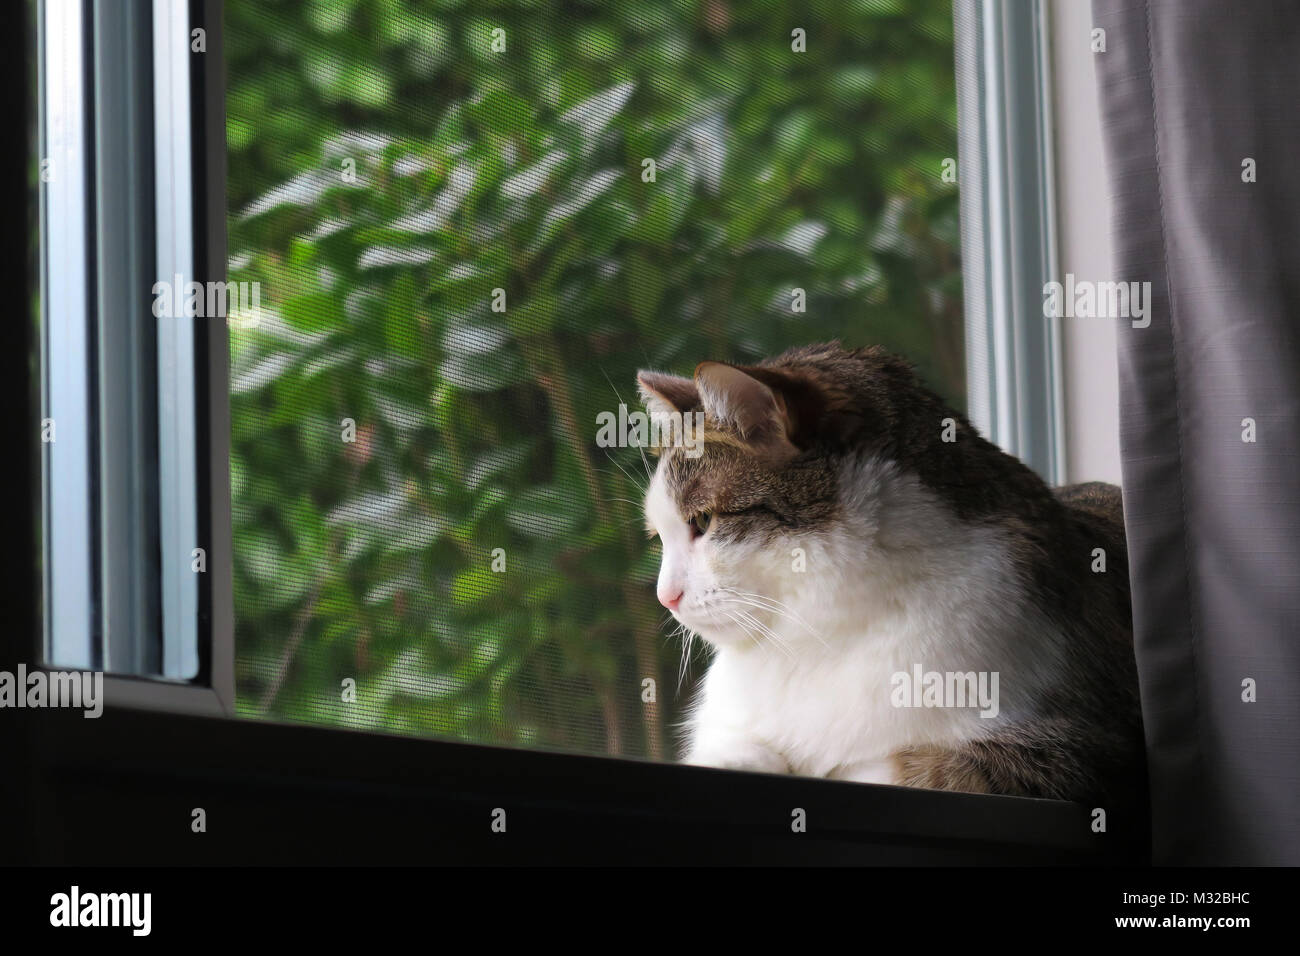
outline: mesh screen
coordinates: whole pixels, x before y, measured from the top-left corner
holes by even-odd
[[[807,342],[879,343],[907,355],[951,402],[964,406],[951,6],[949,0],[825,0],[821,2],[441,2],[232,0],[225,5],[230,280],[250,284],[230,318],[233,500],[238,708],[241,714],[512,745],[672,759],[675,724],[708,658],[687,659],[653,593],[659,553],[642,532],[640,501],[649,463],[639,448],[600,447],[596,416],[636,406],[635,370],[646,367],[686,374],[705,358],[750,362]]]

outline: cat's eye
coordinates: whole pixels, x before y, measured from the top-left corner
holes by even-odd
[[[699,513],[692,517],[688,522],[690,526],[693,538],[703,536],[709,529],[712,519],[711,513]]]

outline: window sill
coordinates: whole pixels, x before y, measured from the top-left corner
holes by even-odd
[[[304,726],[110,708],[96,721],[68,711],[23,712],[31,765],[28,838],[30,862],[72,864],[463,863],[647,864],[1089,865],[1144,863],[1117,833],[1093,834],[1088,808],[1065,802],[916,790],[464,744]],[[806,812],[807,833],[791,832],[792,810]],[[191,832],[193,809],[206,812],[207,832]],[[493,809],[506,811],[506,833],[492,832]]]

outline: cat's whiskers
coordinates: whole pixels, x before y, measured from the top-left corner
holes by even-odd
[[[616,521],[611,524],[616,527],[625,527],[629,525],[636,524],[644,527],[644,518],[638,515],[620,521]],[[606,499],[610,501],[614,499]]]
[[[753,639],[760,643],[762,638],[766,638],[771,644],[792,659],[794,658],[793,652],[782,638],[771,629],[746,611],[738,609],[729,610],[725,608],[718,608],[721,612],[737,624]],[[756,634],[746,624],[750,625],[760,633]]]
[[[751,629],[736,616],[729,611],[723,608],[718,608],[719,613],[728,618],[733,624],[746,634],[749,638],[757,643],[761,642],[759,637],[754,634]]]
[[[646,473],[647,485],[653,480],[653,471],[646,456],[644,447],[637,446],[644,469]]]
[[[768,611],[789,619],[803,628],[824,647],[828,646],[824,638],[784,603],[770,597],[752,592],[745,592],[732,588],[719,588],[720,591],[730,596],[730,599],[745,606]]]
[[[618,502],[630,504],[638,507],[642,506],[642,502],[631,499],[619,497],[603,498],[607,502]],[[638,516],[637,520],[645,520]]]
[[[643,446],[639,445],[636,446],[646,473],[646,485],[640,487],[643,493],[651,480],[653,479],[653,470],[650,466]],[[609,385],[620,405],[626,405],[621,394],[606,370],[602,367],[599,369]]]
[[[682,636],[682,652],[678,677],[677,690],[679,693],[689,672],[689,663],[695,634],[683,624],[679,624],[679,631]]]
[[[643,484],[636,479],[633,474],[619,464],[610,452],[606,452],[606,457],[608,461],[616,467],[631,484],[635,488],[644,496],[648,488],[648,482]]]
[[[676,625],[665,635],[664,644],[680,637],[682,650],[678,678],[677,689],[679,693],[689,671],[689,664],[694,640],[697,635],[688,626],[674,618],[669,611],[660,621],[661,628],[672,620]]]

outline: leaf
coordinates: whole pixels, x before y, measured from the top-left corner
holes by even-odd
[[[492,449],[479,457],[469,469],[465,480],[466,490],[475,491],[484,481],[507,472],[513,467],[517,467],[527,456],[531,443],[518,443],[508,447]]]
[[[428,701],[444,699],[455,695],[463,690],[465,682],[454,675],[433,671],[423,662],[415,649],[408,649],[401,654],[378,680],[375,692],[380,699],[386,700],[396,696],[412,697]]]
[[[357,267],[364,270],[385,267],[425,264],[434,260],[437,254],[436,250],[425,247],[372,246],[364,250],[358,259]]]
[[[308,206],[318,202],[327,187],[334,184],[333,180],[328,179],[321,173],[315,170],[309,170],[298,175],[281,185],[272,189],[247,206],[241,214],[241,218],[250,219],[263,214],[282,205]]]
[[[452,355],[442,362],[438,369],[439,376],[454,385],[468,392],[483,393],[496,391],[524,380],[522,362],[512,353],[493,352]]]
[[[325,518],[327,524],[336,525],[359,524],[368,525],[378,521],[395,518],[407,506],[407,496],[404,489],[383,494],[372,492],[364,493],[341,504],[330,511]]]
[[[476,324],[460,321],[449,322],[442,338],[442,347],[448,354],[463,357],[479,357],[499,352],[511,343],[512,337],[508,328],[500,325]]]
[[[336,329],[342,324],[343,319],[339,296],[329,292],[315,292],[290,297],[280,305],[280,316],[292,327],[308,332],[315,332]]]
[[[504,197],[515,202],[522,202],[536,193],[545,185],[554,171],[561,167],[567,158],[567,154],[557,150],[548,153],[539,161],[501,182],[499,189]]]
[[[576,125],[586,137],[590,138],[605,128],[622,110],[634,92],[635,85],[630,82],[618,84],[602,91],[580,102],[560,115],[560,122]]]
[[[532,249],[538,249],[558,232],[559,226],[575,217],[587,208],[614,185],[623,174],[619,169],[604,169],[593,174],[589,179],[568,191],[554,206],[546,211],[533,243]]]
[[[230,386],[231,393],[242,394],[262,389],[276,381],[288,369],[295,363],[295,357],[284,352],[275,352],[249,369],[233,377]]]
[[[463,607],[476,604],[485,598],[497,592],[501,586],[503,575],[484,568],[475,568],[458,573],[454,578],[451,589],[452,604]]]
[[[829,229],[824,223],[813,221],[805,221],[792,226],[781,240],[783,244],[792,251],[802,256],[810,256],[817,245],[828,233]]]
[[[507,516],[507,522],[514,529],[527,536],[537,538],[555,538],[578,527],[589,514],[588,503],[570,491],[553,487],[534,488],[519,496]]]

